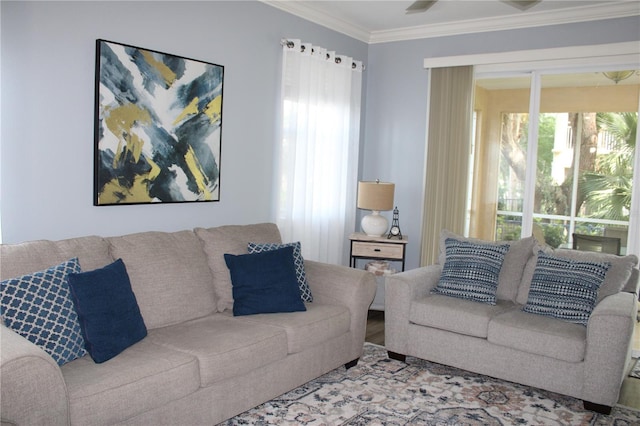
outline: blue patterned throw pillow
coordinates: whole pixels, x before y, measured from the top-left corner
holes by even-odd
[[[599,289],[604,281],[607,272],[610,267],[610,263],[586,262],[552,256],[540,250],[530,288],[527,302],[523,309],[526,312],[548,316],[578,324],[587,325],[591,313],[595,306]]]
[[[303,301],[308,302],[312,302],[313,300],[312,294],[307,281],[304,264],[304,260],[301,251],[301,246],[300,242],[282,244],[276,243],[255,243],[251,242],[247,244],[249,253],[260,253],[266,251],[276,250],[285,247],[293,246],[293,253],[297,279],[301,295]]]
[[[0,282],[0,314],[7,326],[41,348],[50,355],[58,365],[62,365],[86,354],[85,345],[78,319],[70,294],[68,283],[68,274],[81,272],[77,257],[48,269],[19,277],[5,280]]]
[[[505,255],[509,249],[509,245],[484,244],[462,241],[452,238],[447,238],[445,242],[446,250],[446,259],[442,269],[440,280],[432,293],[445,295],[495,305],[498,279]]]

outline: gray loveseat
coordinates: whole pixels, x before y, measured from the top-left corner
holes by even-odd
[[[438,284],[446,261],[445,242],[447,238],[475,242],[443,231],[439,263],[387,277],[385,292],[385,344],[391,358],[403,360],[408,355],[511,381],[560,393],[584,400],[586,408],[605,413],[617,402],[622,381],[628,369],[631,358],[631,339],[635,322],[638,285],[637,256],[618,256],[569,250],[544,250],[554,256],[589,262],[607,262],[611,264],[597,297],[597,302],[585,326],[553,317],[522,311],[527,302],[540,248],[533,237],[511,243],[499,274],[496,305],[431,292]]]
[[[1,276],[3,280],[41,270],[77,256],[83,271],[101,268],[119,258],[124,261],[148,333],[146,337],[110,360],[97,364],[88,355],[59,366],[47,353],[7,327],[0,325],[1,424],[36,425],[154,424],[212,425],[262,403],[342,365],[353,366],[362,353],[368,308],[374,297],[376,284],[372,274],[350,268],[306,261],[305,268],[313,299],[304,312],[280,313],[234,316],[231,279],[222,255],[247,253],[247,242],[280,242],[280,233],[274,224],[239,225],[177,232],[150,232],[106,238],[90,236],[60,241],[35,241],[1,247]]]

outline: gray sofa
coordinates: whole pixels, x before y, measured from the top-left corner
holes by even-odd
[[[402,360],[408,355],[515,382],[583,399],[587,409],[607,413],[617,402],[622,381],[627,372],[631,358],[631,340],[635,323],[638,282],[637,256],[618,256],[569,250],[545,250],[555,256],[590,262],[599,261],[610,262],[611,266],[599,291],[597,301],[586,326],[540,314],[524,312],[540,247],[532,237],[511,243],[500,271],[497,290],[497,303],[493,305],[431,292],[439,283],[446,259],[443,246],[446,238],[475,242],[444,231],[441,240],[440,263],[389,276],[386,281],[385,320],[385,344],[391,358]]]
[[[313,299],[304,312],[232,316],[233,299],[230,275],[222,255],[247,253],[247,242],[280,242],[280,233],[274,224],[239,225],[177,232],[150,232],[106,238],[90,236],[60,241],[35,241],[1,247],[1,279],[6,279],[41,270],[77,256],[83,271],[100,268],[119,258],[123,259],[148,333],[145,338],[104,363],[95,363],[88,355],[59,366],[46,352],[2,324],[0,331],[1,424],[34,425],[95,425],[99,424],[156,425],[212,425],[271,399],[335,368],[354,365],[362,353],[368,308],[374,298],[376,285],[373,274],[346,267],[305,261],[305,268]]]

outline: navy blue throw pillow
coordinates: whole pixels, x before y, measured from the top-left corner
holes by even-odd
[[[306,307],[302,301],[297,279],[292,246],[287,246],[280,249],[251,254],[238,255],[224,254],[225,261],[230,271],[232,284],[233,302],[233,316],[249,315],[261,313],[268,313],[306,311]]]
[[[76,308],[87,351],[96,363],[102,363],[116,356],[130,346],[146,337],[147,330],[134,294],[132,290],[128,274],[122,260],[118,259],[113,263],[100,269],[76,274],[69,274],[68,279],[72,297]]]

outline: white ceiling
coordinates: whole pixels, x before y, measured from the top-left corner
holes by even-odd
[[[502,0],[440,0],[425,12],[408,14],[404,11],[414,1],[392,0],[261,0],[265,3],[368,43],[376,43],[470,33],[578,22],[640,15],[640,0],[543,0],[525,10],[521,10]]]

